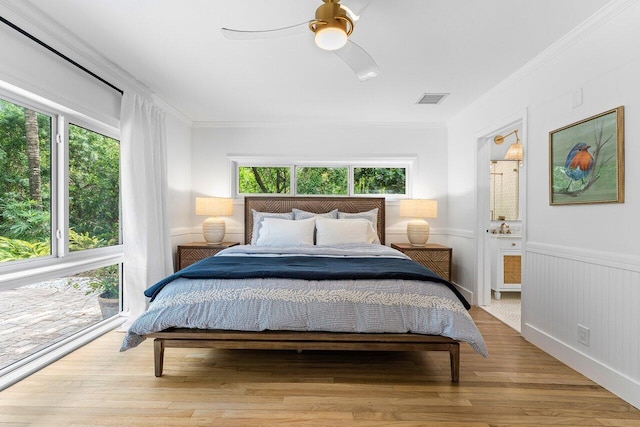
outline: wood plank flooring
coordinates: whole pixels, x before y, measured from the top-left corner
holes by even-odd
[[[487,341],[490,357],[484,360],[466,344],[462,344],[460,384],[450,382],[448,353],[318,352],[213,350],[209,349],[167,349],[165,357],[165,375],[160,378],[154,377],[152,341],[124,353],[117,352],[124,334],[111,332],[59,361],[0,393],[0,427],[29,425],[58,426],[129,425],[140,426],[220,425],[241,426],[251,425],[450,426],[640,426],[640,411],[523,340],[517,333],[482,310],[474,308],[471,313]]]

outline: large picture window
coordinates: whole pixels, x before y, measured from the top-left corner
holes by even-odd
[[[120,145],[114,128],[50,103],[10,93],[0,92],[0,219],[0,322],[21,337],[20,341],[8,344],[0,353],[0,376],[21,366],[40,353],[46,353],[48,347],[75,337],[87,329],[118,313],[121,305],[122,239],[120,229]]]
[[[261,194],[262,195],[278,194],[299,195],[378,196],[382,195],[400,198],[409,196],[409,178],[413,160],[409,159],[370,162],[350,161],[339,162],[329,161],[323,165],[321,161],[311,165],[295,162],[284,165],[276,159],[253,160],[233,159],[234,164],[236,196]]]

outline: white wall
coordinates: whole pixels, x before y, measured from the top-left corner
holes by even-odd
[[[637,243],[640,202],[633,184],[640,181],[640,146],[634,142],[640,138],[640,26],[640,2],[615,1],[597,18],[587,22],[452,120],[449,124],[449,221],[450,228],[464,230],[463,237],[449,239],[457,256],[457,268],[462,262],[467,267],[457,275],[465,283],[476,283],[475,270],[476,254],[475,217],[486,212],[476,212],[476,178],[477,138],[493,126],[504,124],[515,114],[526,111],[525,159],[527,188],[523,290],[523,337],[609,389],[634,405],[640,407],[640,313],[637,307],[640,296],[640,247]],[[623,204],[549,206],[548,137],[550,131],[621,105],[625,105],[625,162],[626,198]],[[577,342],[577,324],[590,328],[590,345],[586,346]],[[573,107],[573,95],[578,89],[583,92],[583,104]]]
[[[447,210],[447,184],[446,163],[441,160],[447,156],[446,129],[444,125],[342,124],[278,124],[247,124],[243,125],[196,126],[193,130],[192,175],[193,199],[197,196],[217,196],[228,197],[232,195],[232,167],[228,155],[283,157],[306,160],[314,159],[375,158],[382,160],[391,156],[410,156],[417,157],[416,181],[413,190],[413,197],[438,199],[438,218],[429,221],[434,230],[430,241],[438,242],[446,226]],[[398,202],[387,204],[387,242],[406,242],[406,220],[398,217]],[[227,240],[243,241],[243,206],[241,200],[237,200],[233,218],[227,219]],[[192,215],[195,240],[203,240],[198,231],[203,218]]]

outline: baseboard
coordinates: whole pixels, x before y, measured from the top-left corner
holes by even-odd
[[[619,372],[572,347],[560,341],[535,327],[527,323],[523,325],[522,336],[527,340],[549,354],[603,387],[640,410],[640,383]]]
[[[465,299],[470,303],[474,301],[473,298],[473,292],[468,290],[469,289],[464,288],[456,283],[455,282],[451,282]]]

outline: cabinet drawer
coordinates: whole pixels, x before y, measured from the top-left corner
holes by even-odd
[[[502,238],[498,238],[498,245],[499,249],[514,250],[521,250],[522,248],[522,241],[519,239]]]

